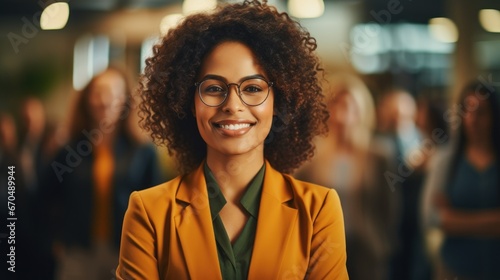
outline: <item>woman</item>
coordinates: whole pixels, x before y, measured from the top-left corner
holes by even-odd
[[[370,147],[373,132],[375,125],[375,106],[370,91],[358,77],[341,75],[329,81],[332,85],[328,105],[330,114],[329,125],[330,135],[318,143],[318,152],[311,163],[306,165],[298,172],[297,177],[332,188],[336,188],[343,206],[345,218],[345,226],[348,258],[347,263],[350,279],[387,279],[387,273],[392,241],[395,233],[395,196],[387,185],[383,175],[387,168],[387,160],[371,152]]]
[[[439,227],[444,234],[444,238],[440,251],[441,266],[439,272],[439,279],[476,279],[487,280],[500,279],[500,212],[500,184],[499,177],[500,165],[498,161],[500,157],[500,122],[498,92],[486,85],[474,83],[466,87],[460,97],[459,114],[456,118],[449,118],[452,129],[458,127],[458,139],[451,149],[438,156],[429,175],[425,193],[427,198],[424,202],[424,221],[428,229],[430,222]],[[429,202],[433,202],[438,215],[430,216]]]
[[[313,153],[312,138],[325,131],[328,114],[324,105],[318,79],[318,59],[314,53],[316,41],[287,15],[257,1],[246,1],[242,4],[227,5],[213,13],[188,16],[176,29],[169,32],[160,44],[154,47],[154,55],[148,60],[141,91],[143,123],[158,143],[165,143],[178,160],[182,175],[164,184],[132,194],[124,220],[117,279],[347,279],[343,220],[339,200],[336,191],[296,180],[288,175]]]
[[[46,209],[52,209],[54,224],[52,228],[54,239],[54,248],[58,263],[57,279],[109,279],[117,264],[121,232],[121,227],[129,196],[132,191],[143,189],[161,182],[156,153],[152,145],[144,142],[133,130],[129,123],[132,107],[129,87],[126,75],[117,69],[110,68],[94,77],[77,97],[70,128],[70,141],[56,156],[51,165],[46,185]]]

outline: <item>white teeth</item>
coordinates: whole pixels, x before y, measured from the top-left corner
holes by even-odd
[[[234,124],[224,125],[220,125],[221,128],[229,130],[238,130],[244,128],[250,127],[250,124],[246,123],[242,123],[244,124]]]

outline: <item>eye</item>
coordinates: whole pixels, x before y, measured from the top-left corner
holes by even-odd
[[[200,93],[203,94],[208,95],[219,96],[223,95],[227,93],[227,89],[225,85],[225,84],[220,81],[216,80],[207,80],[203,82],[202,82],[200,86]]]
[[[268,85],[264,80],[260,79],[251,79],[244,81],[241,85],[241,91],[246,94],[257,94],[263,92],[264,92],[268,89]]]
[[[224,92],[225,90],[221,86],[215,85],[210,85],[203,89],[205,90],[202,91],[209,93]]]
[[[248,85],[250,86],[245,86],[245,87],[242,91],[246,92],[247,93],[257,93],[262,91],[262,88],[258,86],[254,85]]]

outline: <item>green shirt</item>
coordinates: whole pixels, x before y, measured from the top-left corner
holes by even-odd
[[[230,241],[222,221],[219,215],[220,210],[224,207],[226,201],[214,177],[207,164],[205,162],[204,170],[208,191],[210,208],[213,224],[214,232],[216,240],[218,257],[222,276],[223,279],[234,280],[247,279],[249,269],[256,229],[262,187],[265,171],[265,164],[252,180],[240,201],[242,205],[249,215],[249,217],[242,231],[233,244]]]

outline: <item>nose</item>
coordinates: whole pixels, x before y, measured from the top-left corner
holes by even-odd
[[[245,106],[240,98],[238,85],[234,84],[229,84],[228,87],[228,95],[225,101],[222,105],[221,109],[225,112],[226,112],[235,113],[233,112],[241,111]]]

